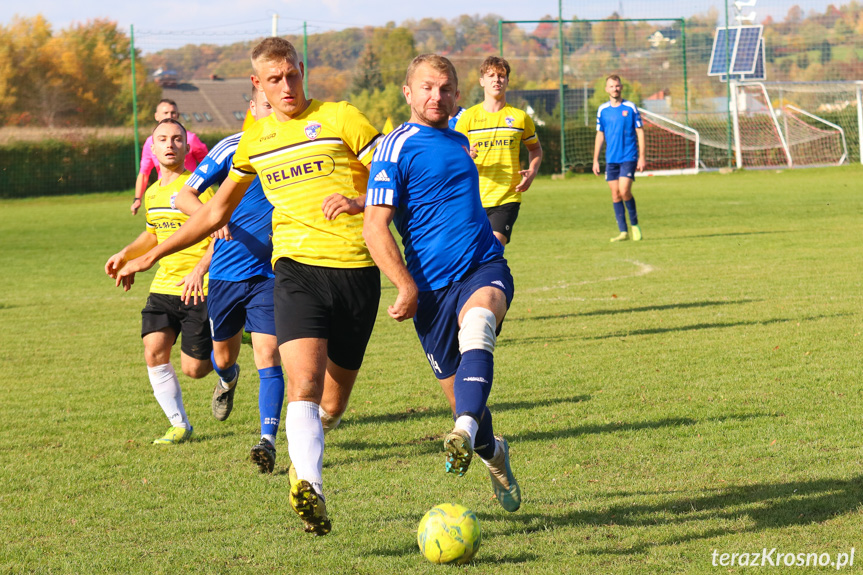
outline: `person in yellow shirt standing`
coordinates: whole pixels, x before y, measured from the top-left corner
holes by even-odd
[[[532,119],[523,111],[506,103],[506,94],[511,70],[507,60],[490,55],[481,65],[479,82],[484,91],[484,101],[464,111],[454,128],[468,137],[471,145],[470,152],[476,163],[479,174],[481,199],[496,238],[505,246],[511,240],[512,228],[518,216],[522,193],[528,190],[538,172],[542,159],[542,150]],[[520,170],[519,155],[521,142],[528,148],[528,169]]]
[[[211,241],[208,237],[162,260],[150,287],[150,294],[142,313],[142,336],[150,381],[156,398],[172,425],[163,437],[155,440],[154,444],[172,444],[184,442],[191,437],[193,429],[185,410],[179,381],[170,360],[172,347],[181,334],[181,368],[184,374],[195,379],[203,378],[213,370],[210,357],[211,343],[205,298],[207,291],[207,272],[211,255]],[[161,178],[145,191],[146,229],[130,244],[109,258],[105,266],[106,273],[114,279],[128,261],[146,253],[165,241],[189,218],[174,206],[174,200],[191,173],[185,169],[184,160],[189,148],[184,127],[175,118],[161,120],[153,132],[152,151],[161,167]],[[134,274],[122,281],[126,292],[134,282]],[[200,197],[203,202],[214,194],[212,188]]]
[[[252,52],[253,84],[264,93],[274,112],[243,132],[233,160],[233,169],[212,200],[194,213],[183,227],[165,243],[129,263],[118,275],[118,281],[150,267],[159,259],[194,243],[225,225],[256,175],[273,207],[274,312],[277,338],[285,372],[288,403],[285,420],[291,466],[289,470],[291,506],[304,522],[304,531],[324,536],[332,530],[322,489],[324,430],[336,426],[347,404],[376,320],[380,295],[380,275],[363,238],[363,213],[371,159],[381,136],[360,111],[346,102],[328,103],[307,98],[303,89],[304,68],[292,43],[273,36],[262,41]]]

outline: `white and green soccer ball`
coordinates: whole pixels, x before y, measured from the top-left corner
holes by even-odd
[[[421,552],[430,562],[438,564],[462,564],[471,560],[479,548],[481,540],[481,532],[478,520],[474,512],[459,504],[444,503],[429,510],[420,522],[417,534],[417,541]]]

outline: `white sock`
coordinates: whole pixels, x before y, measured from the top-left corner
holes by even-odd
[[[147,368],[151,385],[154,391],[154,395],[170,422],[172,426],[189,429],[191,426],[184,408],[182,397],[182,393],[176,373],[171,363]]]
[[[261,435],[262,439],[267,439],[274,447],[276,439],[274,435],[269,434]]]
[[[478,422],[473,417],[465,415],[457,417],[454,428],[468,432],[470,439],[471,448],[474,448],[475,437],[478,430]]]
[[[320,418],[318,404],[307,401],[288,402],[285,421],[286,434],[288,441],[289,457],[296,470],[298,478],[306,480],[313,486],[318,493],[322,494],[322,467],[324,447],[324,434]]]

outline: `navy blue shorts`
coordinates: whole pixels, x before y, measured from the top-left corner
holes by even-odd
[[[488,286],[500,289],[505,293],[508,308],[514,295],[514,283],[506,260],[502,258],[482,265],[467,274],[463,279],[438,290],[419,293],[417,313],[413,319],[422,347],[437,379],[445,379],[455,374],[460,361],[458,338],[459,329],[458,318],[460,311],[471,295],[480,289]]]
[[[261,276],[257,276],[243,281],[209,280],[207,303],[212,341],[225,341],[233,337],[245,327],[246,332],[276,335],[275,327],[273,295],[274,279]]]
[[[617,180],[622,176],[635,181],[635,177],[637,165],[637,161],[626,161],[628,162],[614,163],[610,163],[606,164],[606,181],[612,181]]]

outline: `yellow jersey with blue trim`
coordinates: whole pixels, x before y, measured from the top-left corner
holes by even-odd
[[[159,245],[173,234],[189,217],[175,207],[175,198],[191,174],[188,170],[169,184],[163,187],[158,180],[146,190],[145,194],[146,230],[155,235]],[[208,237],[194,245],[163,258],[159,262],[159,267],[150,287],[150,293],[173,295],[183,295],[183,286],[175,285],[188,275],[203,256],[212,240]],[[198,197],[203,203],[213,197],[214,189],[210,188]],[[204,277],[204,292],[206,296],[208,277]]]
[[[522,142],[528,145],[538,142],[534,122],[524,111],[506,104],[502,110],[493,113],[486,111],[481,103],[464,111],[454,129],[467,136],[472,147],[477,146],[477,155],[475,161],[479,175],[480,193],[483,207],[487,208],[515,202],[521,202],[521,193],[514,190],[521,180],[519,158],[520,146]]]
[[[279,121],[274,114],[257,122],[243,134],[234,157],[230,178],[237,183],[248,183],[259,177],[266,196],[273,207],[273,265],[283,256],[307,265],[336,268],[359,268],[375,266],[362,236],[363,214],[341,214],[331,221],[323,217],[322,204],[329,195],[338,194],[353,199],[365,194],[368,180],[368,166],[371,162],[374,150],[381,136],[358,109],[346,102],[331,103],[312,100],[303,113],[287,121]]]

